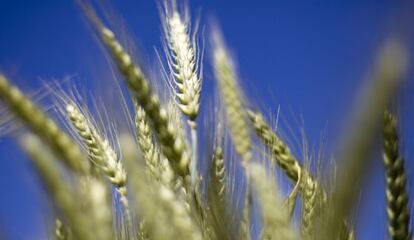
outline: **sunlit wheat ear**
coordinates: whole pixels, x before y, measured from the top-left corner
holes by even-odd
[[[69,186],[65,181],[62,175],[58,170],[54,162],[53,156],[49,153],[40,140],[35,136],[28,134],[23,137],[21,143],[22,146],[30,156],[37,171],[44,185],[65,218],[69,224],[74,236],[76,239],[85,240],[96,239],[94,234],[89,230],[92,228],[91,223],[85,215],[80,210],[77,204],[78,200],[74,198],[74,195]]]
[[[398,86],[404,76],[407,64],[406,51],[400,43],[394,40],[389,40],[381,50],[370,83],[365,90],[363,97],[359,103],[354,119],[350,123],[351,127],[343,144],[337,160],[339,164],[344,164],[340,166],[342,174],[338,175],[338,179],[333,192],[329,197],[331,201],[326,211],[326,216],[322,230],[323,239],[329,240],[334,239],[342,233],[343,221],[348,219],[354,202],[360,189],[360,183],[370,170],[369,165],[371,159],[369,155],[374,145],[376,133],[378,133],[378,124],[389,101],[396,92]]]
[[[226,179],[225,166],[222,148],[219,146],[215,148],[214,155],[213,154],[214,173],[218,182],[218,188],[217,186],[218,193],[218,197],[219,195],[221,202],[222,200],[223,202],[226,189]]]
[[[135,123],[136,127],[138,144],[140,148],[142,154],[147,168],[150,174],[154,179],[158,179],[160,173],[158,168],[159,166],[160,156],[158,150],[153,141],[153,137],[152,130],[144,110],[137,104],[135,104],[135,110],[136,114],[135,119]]]
[[[62,222],[60,219],[56,219],[55,224],[55,233],[54,231],[55,239],[58,240],[70,240],[71,238],[69,230]]]
[[[245,163],[251,159],[251,140],[249,130],[249,126],[246,120],[246,112],[243,104],[244,100],[238,85],[236,74],[232,61],[218,33],[216,32],[213,37],[214,45],[213,52],[215,75],[222,100],[224,104],[224,108],[226,113],[227,126],[229,127],[231,135],[236,151]]]
[[[183,202],[178,200],[174,192],[166,186],[155,181],[149,181],[145,178],[142,170],[135,164],[138,157],[133,140],[127,136],[121,136],[121,144],[124,157],[128,167],[127,168],[131,177],[131,185],[133,189],[132,193],[135,195],[136,205],[145,221],[150,239],[182,239],[186,240],[195,239],[195,240],[202,239],[200,230],[190,216],[188,211]]]
[[[145,222],[145,220],[141,220],[143,221],[140,221],[138,229],[138,240],[148,240],[150,239],[148,233],[147,228]]]
[[[93,229],[89,230],[94,232],[98,239],[105,240],[112,240],[114,235],[112,229],[113,224],[112,221],[112,209],[109,203],[110,198],[110,194],[109,189],[105,183],[100,179],[93,177],[84,177],[79,180],[79,191],[82,201],[83,206],[82,210],[94,224],[93,225]]]
[[[126,183],[127,179],[125,170],[122,164],[119,160],[113,148],[109,144],[108,140],[99,135],[97,131],[91,123],[77,107],[75,104],[68,103],[66,106],[66,113],[68,118],[87,148],[91,161],[99,167],[113,185],[121,197],[121,200],[124,206],[128,206],[127,193],[127,188]]]
[[[159,148],[154,142],[152,129],[149,123],[146,115],[143,109],[137,104],[135,104],[135,109],[136,115],[135,120],[137,135],[137,141],[147,168],[150,175],[156,180],[168,185],[172,184],[174,180],[174,174],[168,161],[165,157],[161,155]]]
[[[282,141],[277,134],[273,131],[269,125],[264,119],[261,113],[252,111],[248,111],[248,114],[257,135],[260,139],[271,152],[273,161],[276,162],[293,182],[300,184],[300,188],[304,191],[302,194],[302,204],[303,222],[302,224],[304,235],[309,235],[313,222],[312,220],[315,213],[315,204],[318,202],[316,198],[317,195],[322,195],[326,194],[317,181],[312,177],[308,171],[301,166],[295,156],[291,153],[288,145]],[[298,176],[303,176],[301,181]]]
[[[165,2],[165,19],[163,22],[168,49],[166,51],[169,67],[172,73],[173,84],[171,84],[175,91],[174,91],[179,107],[183,114],[189,118],[189,125],[191,130],[192,156],[190,166],[191,179],[193,183],[198,176],[197,169],[197,130],[196,119],[199,113],[200,105],[201,80],[200,65],[201,64],[195,38],[191,40],[189,27],[190,23],[189,15],[187,14],[183,17],[177,8],[175,2],[171,8]]]
[[[284,143],[271,128],[266,122],[261,114],[257,112],[252,111],[248,111],[248,115],[257,134],[260,139],[271,151],[272,155],[272,159],[285,171],[288,176],[293,182],[297,182],[302,168],[296,158],[292,154],[287,144]]]
[[[194,39],[191,39],[190,34],[190,20],[188,14],[184,16],[180,13],[176,7],[170,7],[165,4],[165,19],[163,22],[168,50],[166,51],[169,66],[172,72],[173,83],[175,91],[175,95],[178,101],[178,105],[181,110],[190,120],[194,122],[198,115],[200,107],[201,77],[200,71],[201,67],[197,64],[201,64],[199,59],[202,54],[198,52],[194,34]]]
[[[315,222],[316,224],[315,218],[322,201],[322,191],[317,182],[308,176],[304,176],[303,184],[302,189],[302,205],[301,216],[302,214],[301,221],[301,234],[303,239],[306,240],[314,239],[315,234],[314,230]]]
[[[152,90],[148,80],[146,79],[139,66],[133,63],[129,55],[124,50],[120,43],[116,39],[112,31],[104,27],[100,27],[100,33],[103,41],[110,53],[114,61],[118,66],[121,73],[124,77],[131,91],[139,104],[144,110],[147,115],[154,130],[156,137],[161,145],[163,153],[169,160],[172,167],[177,174],[185,178],[189,172],[189,158],[187,148],[185,142],[181,139],[177,137],[177,133],[175,127],[170,122],[168,118],[167,113],[160,103],[157,95]]]
[[[269,178],[264,167],[254,163],[249,163],[247,169],[254,185],[255,192],[257,193],[258,200],[260,204],[263,227],[261,237],[261,239],[272,239],[295,240],[295,233],[290,223],[290,218],[282,203],[280,194],[277,190],[277,187],[273,180]]]
[[[399,153],[399,139],[397,127],[397,120],[395,116],[388,112],[384,112],[384,119],[383,133],[384,137],[384,148],[383,159],[386,171],[386,193],[387,205],[388,227],[388,233],[391,240],[402,240],[411,239],[412,235],[411,230],[409,225],[410,221],[409,200],[409,196],[406,190],[407,175],[406,175],[404,167],[404,159]]]
[[[20,90],[10,84],[4,76],[0,75],[0,100],[4,102],[11,112],[21,119],[30,129],[44,141],[45,141],[52,151],[70,168],[75,171],[83,174],[88,173],[89,165],[88,161],[84,157],[81,152],[80,149],[72,139],[60,129],[54,121],[45,115],[45,113],[30,100],[21,93]]]

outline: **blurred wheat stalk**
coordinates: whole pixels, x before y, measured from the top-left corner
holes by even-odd
[[[187,6],[165,0],[161,17],[164,31],[166,68],[164,73],[168,83],[165,87],[170,89],[168,102],[162,101],[142,66],[134,62],[130,54],[87,1],[78,1],[130,91],[129,102],[134,105],[129,124],[136,127],[133,132],[110,134],[110,129],[102,129],[81,101],[63,94],[64,104],[56,104],[70,128],[62,128],[38,106],[11,84],[5,76],[0,75],[0,99],[12,114],[23,122],[31,133],[19,135],[23,149],[27,152],[56,207],[55,231],[52,236],[57,239],[252,239],[355,239],[351,217],[361,183],[369,168],[369,154],[373,148],[381,116],[385,112],[383,124],[384,142],[384,160],[386,171],[386,193],[389,237],[394,240],[411,240],[409,213],[409,196],[406,190],[407,175],[404,171],[404,162],[399,151],[399,140],[396,117],[387,111],[389,105],[405,72],[407,61],[404,47],[395,40],[388,41],[380,51],[372,76],[351,123],[352,128],[343,144],[343,150],[338,157],[342,174],[330,174],[331,189],[296,156],[291,152],[290,148],[266,120],[261,112],[253,109],[239,84],[237,69],[216,26],[211,33],[211,52],[220,100],[213,113],[216,119],[204,128],[213,134],[212,139],[200,139],[197,127],[199,119],[203,66],[203,49],[198,36],[197,26],[192,28],[190,15]],[[263,165],[263,157],[280,168],[292,183],[292,192],[285,198],[280,192],[273,173]],[[251,228],[254,223],[252,213],[261,216],[260,236],[252,236]],[[209,170],[205,173],[198,168],[200,159],[209,159]],[[294,212],[300,210],[299,229],[296,229]],[[253,201],[260,206],[260,213],[253,213]],[[201,150],[200,146],[212,146]],[[260,141],[255,141],[254,132]]]

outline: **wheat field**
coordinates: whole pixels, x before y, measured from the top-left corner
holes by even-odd
[[[131,33],[121,14],[106,1],[73,0],[72,4],[100,53],[96,63],[105,62],[107,76],[95,73],[95,80],[77,81],[78,75],[44,82],[36,89],[28,89],[15,74],[0,66],[0,143],[5,150],[7,146],[1,139],[12,139],[21,157],[27,164],[46,195],[42,206],[47,209],[40,222],[48,239],[110,240],[195,239],[219,240],[223,239],[328,240],[363,240],[358,234],[361,228],[369,228],[369,223],[357,220],[363,210],[361,199],[371,191],[366,188],[368,180],[381,182],[381,199],[370,198],[372,205],[384,204],[381,209],[384,222],[381,229],[372,229],[384,234],[383,239],[412,240],[412,208],[410,183],[412,159],[406,155],[408,131],[414,129],[401,124],[402,90],[410,79],[410,43],[396,32],[385,35],[370,58],[369,72],[358,96],[345,100],[354,104],[348,116],[336,124],[346,123],[344,133],[335,137],[336,149],[327,157],[324,147],[309,142],[306,136],[306,125],[292,122],[282,125],[284,106],[274,107],[275,103],[264,104],[255,98],[251,86],[261,81],[245,82],[242,60],[243,52],[234,52],[231,43],[231,33],[221,29],[220,19],[204,17],[190,1],[161,0],[154,3],[158,8],[158,34],[161,44],[153,46],[154,64],[139,49],[135,35]],[[1,225],[4,220],[0,218],[0,239],[7,238],[8,229]],[[297,139],[289,138],[290,127],[301,133]],[[2,149],[2,162],[11,160]],[[373,174],[379,167],[381,174]]]

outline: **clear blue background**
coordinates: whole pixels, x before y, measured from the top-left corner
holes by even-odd
[[[280,103],[282,115],[287,123],[285,131],[292,141],[300,138],[299,132],[301,127],[305,128],[310,143],[317,148],[322,132],[326,135],[327,154],[333,153],[335,140],[345,125],[344,120],[349,112],[360,87],[368,73],[376,51],[385,38],[393,32],[402,33],[409,44],[413,42],[412,18],[409,14],[414,8],[402,1],[250,1],[196,0],[190,2],[192,14],[200,12],[204,23],[208,23],[210,19],[218,20],[230,48],[237,59],[240,75],[247,93],[251,100],[259,106],[275,111]],[[65,0],[59,1],[0,0],[0,69],[25,91],[33,92],[42,86],[42,82],[70,75],[83,79],[88,87],[93,86],[86,81],[99,81],[96,77],[101,70],[103,57],[87,25],[73,1]],[[4,232],[10,239],[44,239],[47,229],[44,222],[49,213],[43,192],[25,157],[18,149],[16,143],[3,136],[0,140],[0,232]],[[137,43],[142,59],[148,63],[156,61],[154,46],[160,48],[160,27],[157,6],[153,0],[113,1],[116,11],[120,13]],[[386,235],[386,218],[384,204],[384,183],[381,163],[377,165],[361,200],[361,216],[358,221],[358,239],[384,239]],[[411,179],[408,184],[411,190],[414,170],[414,133],[413,80],[410,76],[400,95],[402,106],[400,110],[404,132],[404,150]],[[211,94],[212,73],[206,66],[204,99]]]

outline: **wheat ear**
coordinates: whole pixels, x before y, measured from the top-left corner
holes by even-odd
[[[223,152],[222,148],[219,146],[215,149],[213,157],[214,170],[215,178],[216,176],[218,186],[217,187],[218,193],[217,193],[221,201],[225,200],[224,199],[226,188],[226,180],[225,165],[223,156]]]
[[[177,174],[183,177],[187,177],[189,170],[188,166],[189,162],[189,158],[186,145],[183,139],[178,138],[175,127],[169,122],[167,113],[163,107],[162,107],[156,94],[154,94],[150,86],[149,82],[144,75],[138,65],[134,64],[131,59],[131,58],[118,41],[112,31],[102,26],[100,29],[101,36],[104,43],[110,52],[113,59],[118,66],[120,71],[128,84],[129,88],[137,99],[137,101],[146,113],[155,131],[156,136],[162,146],[162,150],[164,154],[169,160],[171,165]]]
[[[166,13],[164,26],[168,49],[167,53],[167,57],[170,68],[172,71],[176,99],[178,100],[178,106],[184,115],[186,115],[189,119],[188,123],[191,130],[192,152],[192,157],[190,165],[191,178],[193,183],[198,175],[197,170],[197,130],[196,119],[198,115],[200,107],[201,75],[198,71],[200,71],[198,54],[195,47],[195,41],[190,41],[189,19],[183,19],[175,5],[170,10],[167,5],[165,8]]]
[[[79,191],[80,195],[84,201],[84,208],[81,210],[89,217],[90,221],[93,221],[93,229],[90,231],[94,231],[97,239],[104,240],[111,240],[114,235],[112,227],[113,226],[112,217],[112,209],[109,202],[111,196],[109,193],[107,184],[101,179],[94,177],[87,176],[80,179],[79,184]]]
[[[272,153],[272,159],[284,170],[287,175],[293,182],[297,182],[302,168],[299,163],[297,159],[292,155],[289,148],[277,135],[271,128],[264,119],[262,115],[258,112],[248,111],[248,115],[256,132],[257,135],[267,148],[269,148]]]
[[[249,126],[247,123],[245,110],[243,106],[243,98],[237,83],[236,74],[231,60],[217,32],[214,38],[214,63],[215,75],[218,83],[222,101],[224,102],[226,115],[227,125],[230,129],[231,136],[235,146],[236,151],[245,163],[251,159],[251,140],[249,130]]]
[[[360,183],[369,170],[369,165],[371,158],[368,157],[371,150],[374,144],[378,125],[376,124],[381,117],[389,101],[396,92],[401,79],[405,73],[407,61],[406,55],[406,51],[400,43],[392,39],[382,48],[376,65],[374,71],[372,80],[365,93],[354,119],[350,125],[352,128],[344,142],[340,154],[337,159],[338,163],[345,164],[342,169],[333,192],[329,197],[331,202],[326,210],[326,216],[322,230],[322,237],[327,240],[336,239],[339,235],[345,233],[340,229],[344,226],[343,222],[347,220],[352,209],[352,205],[358,193]]]
[[[174,178],[174,174],[168,161],[160,154],[158,146],[154,145],[153,137],[153,133],[144,110],[137,104],[135,104],[135,110],[136,112],[135,121],[137,133],[137,141],[147,168],[150,175],[156,180],[160,181],[165,184],[170,185],[173,183]]]
[[[68,221],[70,227],[76,239],[85,240],[95,239],[94,235],[90,230],[92,226],[85,215],[80,210],[69,186],[65,183],[54,162],[53,157],[45,149],[39,139],[33,135],[27,134],[22,139],[21,144],[30,156],[38,173],[46,187],[50,195],[53,197],[54,201],[62,212],[64,216]]]
[[[313,179],[307,176],[304,176],[305,178],[303,182],[302,191],[302,203],[301,232],[302,238],[306,240],[309,239],[314,239],[314,234],[315,218],[317,211],[319,200],[321,196],[321,190],[317,182],[312,180]]]
[[[127,164],[127,168],[131,177],[131,185],[134,190],[136,206],[142,211],[143,218],[145,218],[148,229],[148,233],[151,239],[172,239],[195,240],[202,240],[199,228],[192,219],[184,202],[177,199],[176,195],[169,187],[154,181],[149,181],[144,178],[145,174],[142,174],[142,170],[136,165],[136,160],[138,156],[133,140],[127,136],[121,136],[121,144],[123,155]]]
[[[68,103],[66,106],[66,113],[71,123],[72,124],[84,143],[87,147],[91,161],[99,167],[113,185],[121,197],[121,201],[126,208],[128,206],[126,181],[127,181],[126,173],[121,161],[118,161],[116,153],[106,140],[99,135],[97,131],[81,111],[77,108],[75,104]]]
[[[295,234],[290,223],[290,218],[282,203],[280,194],[277,190],[276,184],[268,178],[265,168],[258,164],[252,163],[248,165],[247,169],[252,180],[260,203],[263,226],[261,237],[261,239],[267,239],[265,240],[276,239],[291,240],[296,239]]]
[[[191,41],[189,29],[189,19],[184,19],[176,8],[170,9],[166,8],[166,13],[164,26],[168,49],[167,53],[168,57],[168,62],[171,69],[174,80],[175,88],[175,95],[179,102],[178,106],[183,113],[188,116],[191,121],[195,121],[198,115],[200,107],[201,77],[198,71],[200,70],[197,50],[194,46],[195,42]]]
[[[137,104],[135,104],[135,110],[136,114],[135,119],[135,123],[137,132],[137,136],[138,144],[142,153],[147,168],[150,174],[156,179],[158,179],[160,174],[158,169],[159,165],[160,158],[157,147],[154,144],[153,139],[152,130],[148,121],[144,110]]]
[[[384,125],[383,129],[384,141],[384,148],[383,159],[386,171],[386,192],[387,204],[388,226],[388,234],[392,240],[406,240],[411,239],[411,234],[409,224],[410,220],[409,211],[409,196],[406,190],[406,186],[407,178],[404,167],[404,159],[399,153],[399,139],[397,127],[397,120],[395,116],[388,112],[384,112]]]
[[[138,240],[148,240],[149,238],[147,228],[145,222],[145,220],[141,220],[139,223],[138,232]]]
[[[69,230],[64,225],[60,219],[56,219],[55,224],[55,239],[58,240],[69,240],[70,238],[69,234]]]
[[[60,129],[54,121],[46,116],[35,104],[21,93],[20,90],[10,84],[4,76],[0,75],[0,100],[4,101],[9,109],[25,123],[40,138],[47,143],[50,148],[59,158],[63,160],[66,165],[73,170],[84,174],[88,173],[89,163],[84,158],[80,149],[72,139]]]

